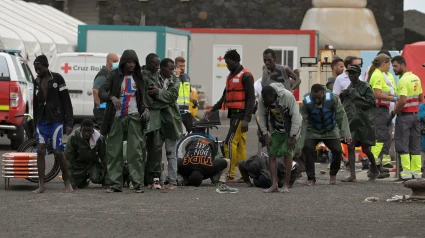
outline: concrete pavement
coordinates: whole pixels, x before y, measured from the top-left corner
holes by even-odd
[[[296,182],[290,193],[265,194],[259,188],[244,188],[242,184],[231,184],[241,190],[236,194],[217,194],[214,187],[204,184],[200,188],[188,187],[180,187],[175,191],[166,192],[150,190],[142,194],[136,194],[131,190],[126,190],[122,193],[107,194],[98,186],[91,186],[87,189],[76,191],[72,194],[62,193],[63,186],[59,178],[47,184],[48,193],[33,195],[30,191],[36,189],[36,184],[16,179],[11,181],[10,190],[5,191],[2,182],[0,186],[0,195],[2,202],[0,206],[0,237],[162,237],[319,237],[425,237],[425,229],[422,224],[425,218],[423,203],[392,203],[384,201],[396,195],[411,194],[410,190],[405,188],[400,184],[384,181],[368,182],[363,179],[363,172],[358,172],[358,183],[343,183],[339,180],[349,174],[342,170],[338,175],[338,184],[333,186],[328,184],[329,174],[320,175],[319,170],[327,170],[323,163],[316,166],[317,184],[311,187],[306,186],[306,175]],[[257,138],[255,134],[255,126],[251,122],[247,140],[247,155],[254,155],[257,151]],[[224,139],[228,129],[224,124],[217,130],[210,131],[215,136]],[[378,202],[364,203],[364,198],[373,196],[380,198]],[[8,146],[0,145],[1,153],[9,150]],[[0,139],[0,144],[6,144],[5,140]]]

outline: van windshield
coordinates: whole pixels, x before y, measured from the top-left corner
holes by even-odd
[[[6,63],[6,58],[4,56],[0,56],[0,81],[8,81],[10,80],[10,76],[7,61]]]

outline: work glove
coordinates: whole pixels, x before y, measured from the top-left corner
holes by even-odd
[[[390,125],[392,121],[395,116],[394,112],[391,112],[391,114],[389,118],[387,119],[386,124],[388,127]]]

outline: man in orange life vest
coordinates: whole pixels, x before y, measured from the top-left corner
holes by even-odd
[[[234,180],[235,170],[238,162],[246,159],[246,133],[248,130],[248,125],[251,120],[255,101],[254,79],[252,74],[240,64],[240,55],[235,49],[231,49],[226,52],[224,57],[227,67],[230,72],[226,81],[226,87],[221,98],[213,107],[213,108],[205,113],[205,118],[207,118],[215,111],[221,109],[224,102],[228,110],[228,118],[230,118],[230,126],[224,148],[225,152],[225,156],[231,160],[231,163],[228,182],[232,182]],[[241,180],[237,182],[244,182]]]

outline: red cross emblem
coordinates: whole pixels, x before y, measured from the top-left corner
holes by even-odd
[[[221,63],[221,62],[223,59],[220,55],[217,59],[220,63]]]
[[[67,74],[69,70],[70,71],[72,69],[71,66],[68,65],[68,63],[65,63],[65,65],[61,67],[61,71],[62,69],[66,75]]]

